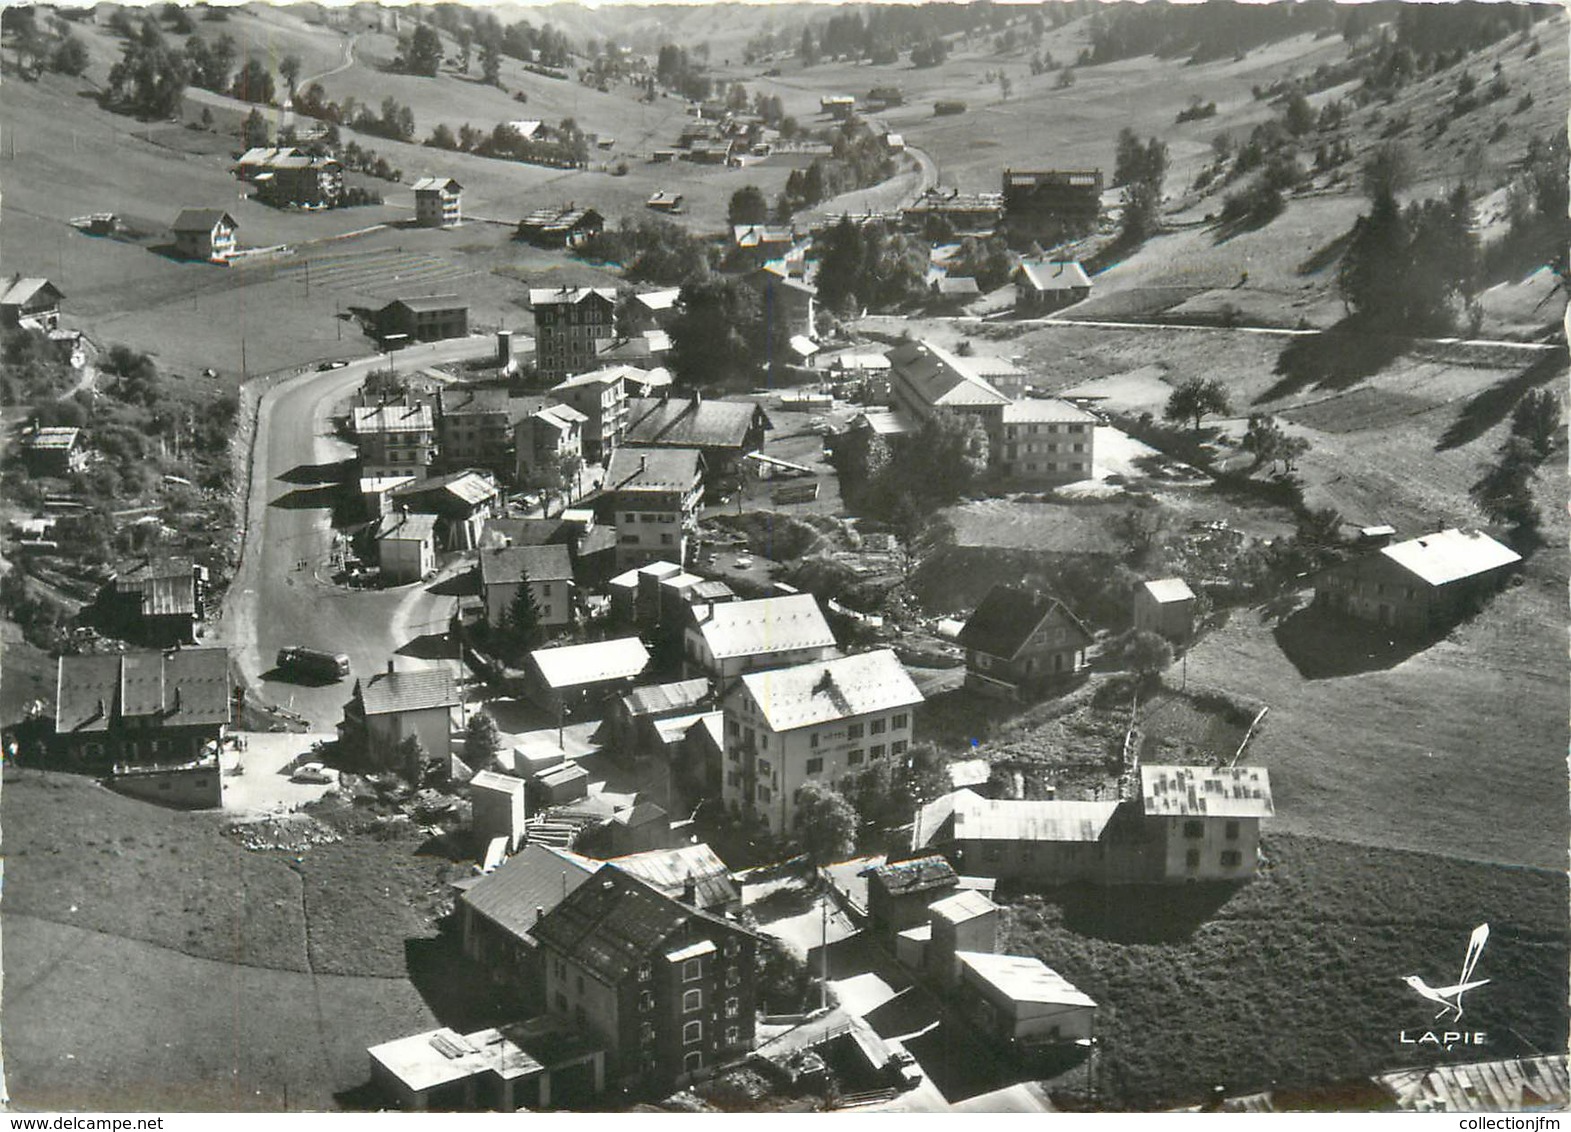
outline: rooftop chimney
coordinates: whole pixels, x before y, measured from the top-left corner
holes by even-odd
[[[543,906],[536,905],[535,914],[535,922],[538,923],[543,917],[545,913]]]
[[[387,665],[386,670],[388,674],[392,674],[395,671],[393,658],[389,657],[387,661]]]
[[[690,872],[683,882],[681,898],[682,903],[695,907],[697,906],[696,882]]]

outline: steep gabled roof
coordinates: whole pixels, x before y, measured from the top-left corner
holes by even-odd
[[[610,859],[610,863],[648,883],[668,897],[679,899],[688,880],[693,882],[699,907],[708,909],[720,907],[738,901],[740,893],[729,869],[706,842],[669,849],[652,850]]]
[[[62,734],[106,731],[114,719],[130,716],[155,718],[156,726],[169,727],[227,724],[231,719],[232,697],[227,650],[222,648],[191,648],[167,652],[143,651],[114,655],[62,656],[57,663],[56,731]]]
[[[740,681],[758,706],[769,728],[778,732],[921,703],[924,698],[892,650],[888,649],[743,675]]]
[[[1078,262],[1068,261],[1023,259],[1017,270],[1017,278],[1022,278],[1034,290],[1042,292],[1064,291],[1091,287],[1091,280]]]
[[[744,449],[747,436],[757,422],[764,430],[773,427],[760,406],[753,402],[740,402],[709,399],[671,398],[629,398],[627,405],[626,444],[651,446]]]
[[[382,308],[382,312],[395,307],[402,307],[414,313],[447,311],[460,309],[467,310],[469,306],[468,302],[455,294],[395,299]]]
[[[902,342],[887,354],[896,376],[914,395],[930,406],[948,406],[1006,404],[1010,398],[977,373],[963,359],[947,350],[927,341]]]
[[[443,667],[413,671],[400,671],[376,673],[357,685],[365,714],[369,716],[454,707],[462,702],[453,673]]]
[[[456,180],[449,177],[442,177],[428,176],[416,180],[411,187],[416,193],[431,191],[441,192],[454,191],[459,191],[463,188]]]
[[[19,278],[9,285],[0,296],[0,306],[22,305],[41,292],[50,292],[57,302],[65,296],[47,279],[38,277]]]
[[[528,295],[528,301],[531,308],[561,305],[574,305],[593,298],[615,305],[616,291],[610,288],[576,287],[561,287],[559,288],[530,288]]]
[[[434,427],[433,411],[429,404],[424,403],[416,405],[391,404],[352,408],[352,430],[357,436],[373,433],[431,432]]]
[[[538,942],[586,967],[599,980],[614,987],[691,924],[704,937],[718,929],[741,935],[751,934],[738,925],[670,899],[647,882],[609,863],[561,901],[532,930]]]
[[[537,909],[549,910],[586,881],[594,871],[593,865],[574,855],[532,842],[492,873],[481,878],[460,897],[462,902],[516,938],[533,943],[529,933],[538,921]]]
[[[956,640],[964,647],[995,656],[1010,658],[1016,656],[1042,624],[1056,613],[1087,645],[1094,637],[1083,623],[1057,599],[1035,591],[995,584],[967,621]]]
[[[571,557],[567,546],[559,543],[547,543],[488,548],[479,551],[482,585],[503,584],[516,584],[525,571],[531,583],[555,581],[571,581],[573,577]]]
[[[636,491],[686,492],[701,478],[703,464],[701,453],[695,448],[657,447],[639,448],[623,446],[615,449],[607,466],[602,489],[609,495],[619,492]]]

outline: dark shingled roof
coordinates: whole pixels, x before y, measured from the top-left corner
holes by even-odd
[[[413,671],[386,672],[374,674],[361,686],[357,685],[366,716],[441,708],[450,708],[462,702],[453,673],[445,667]]]
[[[530,931],[536,925],[536,909],[551,910],[566,896],[588,880],[594,870],[579,858],[537,843],[530,843],[494,872],[481,878],[461,896],[461,902],[520,940],[530,939]]]
[[[890,895],[896,896],[951,887],[958,883],[958,877],[950,863],[943,856],[933,855],[876,867],[872,874]]]
[[[192,648],[166,652],[130,652],[119,655],[62,656],[58,661],[56,727],[59,734],[108,731],[112,720],[128,717],[152,717],[156,726],[169,727],[226,724],[231,720],[232,699],[227,649],[220,648]]]
[[[663,948],[672,937],[692,925],[694,938],[708,938],[715,929],[749,935],[740,925],[703,912],[665,896],[654,887],[612,865],[606,865],[549,912],[532,930],[537,941],[587,967],[597,978],[609,985],[617,985],[641,963]]]
[[[742,449],[755,420],[760,418],[761,427],[767,429],[773,427],[757,403],[706,399],[692,400],[685,399],[629,398],[627,406],[626,444],[681,447]]]
[[[1083,623],[1057,599],[1034,591],[995,584],[967,622],[956,639],[962,646],[995,656],[1009,658],[1016,655],[1042,623],[1057,611],[1065,622],[1083,637],[1087,645],[1094,639]]]

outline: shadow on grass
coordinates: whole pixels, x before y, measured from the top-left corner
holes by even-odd
[[[1279,380],[1254,399],[1254,404],[1262,404],[1289,396],[1309,387],[1333,391],[1344,390],[1377,373],[1403,353],[1407,345],[1406,340],[1395,336],[1367,333],[1351,319],[1346,319],[1320,334],[1293,338],[1281,351],[1274,371]]]
[[[1123,885],[1111,887],[1088,884],[1069,885],[1043,894],[1062,908],[1064,928],[1080,936],[1127,944],[1176,943],[1186,941],[1244,887],[1242,883],[1217,881],[1169,885]]]
[[[1024,710],[1022,705],[982,697],[962,686],[944,691],[927,699],[918,709],[923,733],[934,741],[947,744],[956,742],[975,745],[994,736],[1001,726]]]
[[[1304,678],[1310,680],[1331,679],[1392,668],[1427,648],[1432,641],[1424,638],[1399,636],[1395,632],[1319,609],[1311,605],[1302,608],[1282,619],[1272,632],[1282,652]]]
[[[1436,451],[1445,451],[1459,447],[1476,439],[1506,417],[1525,393],[1534,388],[1556,379],[1563,380],[1568,364],[1566,347],[1561,347],[1551,351],[1513,377],[1507,378],[1478,393],[1464,405],[1458,416],[1436,443]]]
[[[353,460],[343,460],[322,464],[300,464],[277,477],[282,482],[297,485],[338,485],[346,482]]]
[[[1351,239],[1351,231],[1341,234],[1317,250],[1296,267],[1296,272],[1299,276],[1314,274],[1324,270],[1339,259],[1345,251]]]

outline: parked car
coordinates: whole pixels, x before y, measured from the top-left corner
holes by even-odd
[[[306,784],[330,784],[334,781],[333,772],[329,771],[321,762],[311,762],[302,765],[291,774],[291,781]]]
[[[890,1042],[891,1053],[885,1068],[886,1073],[896,1087],[902,1091],[917,1087],[923,1081],[923,1072],[913,1055],[898,1041]]]
[[[741,554],[734,559],[733,564],[736,569],[742,570],[746,570],[752,567],[753,560],[750,554]]]

